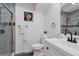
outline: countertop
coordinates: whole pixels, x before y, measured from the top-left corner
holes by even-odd
[[[68,53],[75,56],[79,56],[79,44],[69,42],[63,39],[62,41],[62,39],[54,38],[47,38],[49,39],[45,39],[45,40],[58,47]]]

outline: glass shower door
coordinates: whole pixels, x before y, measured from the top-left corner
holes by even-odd
[[[0,5],[0,56],[6,56],[11,55],[12,51],[12,24],[11,26],[12,22],[12,17],[10,16],[12,16],[8,10],[1,4]]]

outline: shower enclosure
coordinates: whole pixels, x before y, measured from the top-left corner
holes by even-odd
[[[13,50],[13,13],[5,3],[0,3],[0,56],[8,56],[12,54]]]

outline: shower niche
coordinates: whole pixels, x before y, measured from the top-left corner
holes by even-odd
[[[79,4],[75,4],[73,5],[70,3],[65,3],[65,5],[61,7],[61,33],[63,33],[64,34],[66,30],[69,31],[74,35],[79,35],[79,9],[76,9],[77,6],[79,6]],[[76,6],[75,7],[75,5],[76,5]],[[69,6],[70,6],[70,7],[69,8]]]

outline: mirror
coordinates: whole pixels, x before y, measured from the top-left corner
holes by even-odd
[[[75,5],[77,4],[72,5],[72,3],[67,4],[69,3],[64,3],[66,4],[62,6],[61,9],[61,33],[63,33],[64,35],[65,31],[66,30],[70,31],[73,35],[79,35],[79,8],[75,8],[79,6],[79,3],[78,6],[76,6]],[[73,6],[74,6],[75,6],[74,8]]]

